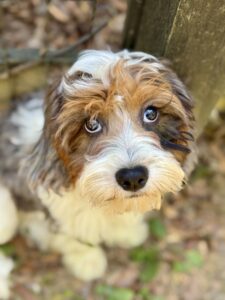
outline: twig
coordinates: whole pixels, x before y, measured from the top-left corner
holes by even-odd
[[[59,50],[45,51],[38,49],[27,48],[25,49],[0,49],[0,65],[7,63],[7,65],[13,65],[22,63],[33,62],[56,63],[69,63],[73,61],[76,57],[77,53],[75,51],[79,46],[83,44],[89,40],[106,26],[108,22],[103,22],[102,24],[92,30],[87,34],[82,37],[75,43],[67,47],[63,48]]]
[[[100,31],[105,27],[106,27],[107,23],[106,21],[99,25],[98,27],[94,28],[87,34],[82,37],[75,43],[69,46],[59,50],[55,50],[52,54],[53,57],[60,56],[64,55],[65,54],[75,50],[77,47],[86,42],[89,40]]]

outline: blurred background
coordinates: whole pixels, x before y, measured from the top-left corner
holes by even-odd
[[[0,246],[0,250],[16,259],[16,267],[13,273],[13,291],[12,300],[156,300],[225,300],[225,126],[225,98],[218,96],[211,105],[206,101],[207,125],[198,139],[198,150],[199,162],[186,187],[181,193],[165,200],[160,212],[152,212],[149,219],[149,238],[143,246],[132,250],[112,249],[105,249],[109,258],[109,267],[104,278],[92,283],[84,283],[71,276],[62,266],[58,254],[41,253],[27,243],[19,236],[8,244]],[[132,31],[141,23],[141,19],[134,20],[135,24],[129,28],[130,20],[125,23],[128,6],[132,2],[138,4],[139,9],[144,5],[144,1],[108,0],[89,1],[31,0],[0,0],[0,112],[6,111],[11,99],[18,101],[23,94],[45,87],[58,75],[62,73],[75,58],[80,50],[89,48],[119,50],[125,45],[142,50],[142,46],[135,45],[136,31]],[[191,81],[185,76],[185,72],[179,72],[183,78],[192,89]],[[221,75],[217,69],[213,76]],[[198,84],[202,84],[200,75]],[[207,104],[212,112],[207,111]],[[217,102],[212,111],[211,107]],[[150,28],[146,27],[146,34]],[[205,112],[200,110],[200,114]]]

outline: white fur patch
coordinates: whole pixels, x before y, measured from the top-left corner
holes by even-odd
[[[95,78],[102,79],[104,83],[104,77],[108,72],[110,67],[118,62],[121,58],[127,60],[127,64],[130,65],[134,64],[138,64],[146,60],[150,60],[152,68],[156,70],[160,69],[162,66],[157,58],[149,54],[142,52],[130,52],[126,50],[116,53],[109,51],[86,50],[82,52],[78,59],[72,66],[69,70],[67,74],[71,75],[77,71],[85,72],[91,74]]]
[[[14,264],[12,260],[4,255],[0,252],[0,299],[3,300],[9,299],[10,295],[10,282],[9,278],[10,274],[14,267]]]
[[[17,230],[18,223],[18,219],[17,210],[13,200],[10,193],[7,189],[0,185],[0,244],[3,244],[7,242],[13,237]]]
[[[11,137],[11,142],[16,145],[29,145],[33,144],[37,142],[41,134],[43,128],[44,122],[43,103],[43,99],[35,98],[27,102],[22,103],[12,115],[10,119],[12,124],[19,128],[19,134],[15,136]]]
[[[105,87],[108,87],[110,83],[109,79],[110,69],[121,59],[123,59],[127,65],[134,65],[139,64],[147,60],[149,61],[148,67],[154,72],[158,73],[163,67],[157,58],[151,55],[141,52],[130,52],[126,50],[116,53],[109,51],[86,50],[82,52],[78,59],[72,66],[68,71],[68,75],[71,75],[79,71],[80,72],[91,74],[93,78],[100,79]],[[76,88],[74,84],[69,84],[63,79],[59,88],[60,91],[65,90],[69,94],[74,92],[74,88]],[[83,81],[79,81],[79,87],[82,88],[88,88],[89,85],[85,84]],[[77,80],[76,85],[78,84]]]

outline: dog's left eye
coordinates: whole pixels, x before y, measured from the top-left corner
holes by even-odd
[[[148,106],[145,110],[143,116],[143,122],[148,124],[151,123],[155,122],[158,118],[158,111],[155,107],[151,106]]]
[[[89,119],[91,120],[87,120],[85,124],[85,130],[90,133],[97,133],[101,131],[102,130],[102,126],[98,120],[96,119]]]

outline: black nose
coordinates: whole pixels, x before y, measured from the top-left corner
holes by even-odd
[[[144,187],[148,179],[148,171],[146,167],[141,166],[137,166],[133,168],[124,168],[117,171],[115,175],[117,182],[124,190],[129,191],[136,191]]]

